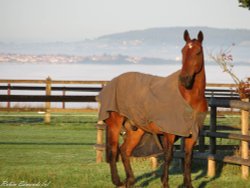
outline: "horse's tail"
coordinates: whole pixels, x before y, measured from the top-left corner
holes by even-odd
[[[113,158],[112,151],[112,146],[111,144],[113,143],[109,143],[109,138],[108,140],[109,136],[108,134],[109,130],[108,132],[109,127],[110,126],[106,125],[106,140],[105,147],[106,153],[105,151],[106,155],[106,162],[109,163],[112,161],[112,156]],[[117,148],[117,155],[113,157],[117,158],[116,159],[116,163],[117,161],[118,163],[119,157],[120,150],[118,145]]]

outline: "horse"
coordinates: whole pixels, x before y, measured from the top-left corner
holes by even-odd
[[[135,177],[132,170],[130,162],[130,157],[134,149],[140,142],[145,133],[155,134],[163,136],[163,151],[164,155],[163,172],[161,177],[161,181],[164,188],[169,187],[168,181],[169,177],[169,169],[170,163],[173,157],[173,146],[175,141],[184,136],[185,154],[183,167],[184,171],[183,176],[183,185],[188,188],[192,187],[191,176],[191,164],[193,147],[196,143],[199,132],[203,124],[206,114],[208,108],[204,92],[206,83],[203,49],[202,45],[203,37],[202,31],[198,32],[197,39],[191,39],[188,31],[186,29],[183,36],[185,44],[182,50],[182,69],[165,78],[141,73],[130,72],[119,76],[110,81],[101,91],[98,97],[101,104],[99,115],[99,120],[103,120],[106,125],[106,159],[110,166],[111,176],[113,184],[118,187],[122,186],[129,187],[135,184]],[[121,182],[116,164],[120,153],[126,174],[126,181]],[[119,136],[123,128],[126,132],[125,137],[121,146],[119,146]],[[180,95],[180,99],[175,99],[176,95]],[[174,89],[177,94],[170,94]],[[185,115],[187,110],[190,115]],[[179,126],[178,130],[174,129]]]

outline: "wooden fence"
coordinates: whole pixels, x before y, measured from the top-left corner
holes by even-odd
[[[215,161],[219,160],[230,163],[242,165],[242,177],[248,177],[248,171],[250,164],[248,148],[248,143],[250,142],[250,138],[248,133],[248,129],[249,106],[249,102],[245,102],[239,101],[239,97],[235,90],[236,84],[207,84],[206,95],[207,100],[210,101],[210,122],[209,131],[206,130],[202,131],[199,141],[198,152],[194,152],[194,158],[208,159],[208,175],[212,176],[215,175]],[[66,95],[66,92],[99,92],[103,86],[108,82],[106,81],[56,81],[49,78],[45,80],[0,80],[0,90],[7,94],[0,94],[0,102],[8,102],[6,108],[0,110],[11,110],[11,102],[44,102],[45,104],[44,110],[45,112],[44,122],[48,123],[50,122],[51,102],[62,102],[62,108],[65,108],[65,102],[96,102],[96,97],[97,93],[94,95]],[[241,109],[243,126],[241,135],[237,134],[217,132],[217,126],[216,122],[218,110],[221,107],[234,108]],[[222,156],[217,153],[216,137],[218,138],[242,140],[241,148],[242,157]],[[96,161],[101,162],[103,157],[104,147],[104,139],[105,125],[98,121],[97,128],[97,144],[95,145],[96,149]],[[12,91],[44,91],[45,95],[13,95]],[[210,141],[208,153],[204,143],[204,138],[209,137]],[[175,152],[174,156],[182,158],[184,155],[182,151],[178,152]],[[60,91],[63,95],[52,95],[52,91]],[[24,85],[20,86],[20,84],[36,84],[36,86]],[[82,85],[80,86],[65,86],[63,85]],[[152,161],[157,162],[156,158],[152,158]],[[179,147],[183,149],[183,146]],[[41,84],[45,86],[40,86]],[[64,86],[57,86],[62,85]]]
[[[78,96],[66,95],[66,92],[80,92],[84,93],[91,92],[99,92],[102,88],[108,81],[73,81],[53,80],[49,77],[45,80],[0,80],[0,90],[4,94],[0,93],[1,101],[6,101],[6,109],[11,110],[16,110],[11,107],[11,102],[46,102],[45,109],[51,108],[49,101],[50,102],[62,102],[62,108],[65,109],[65,102],[96,102],[95,95],[86,95]],[[240,99],[234,88],[236,84],[207,84],[206,95],[208,99],[213,96],[213,97],[222,99],[225,98],[236,99]],[[16,91],[31,91],[31,93],[38,91],[45,91],[45,96],[44,94],[34,95],[31,94],[27,95],[21,95],[11,94]],[[61,92],[61,95],[52,95],[53,91],[57,92]],[[79,85],[77,86],[66,86],[64,85]],[[34,86],[30,86],[31,84],[36,85]],[[25,85],[20,85],[21,84],[27,84]]]
[[[244,101],[234,100],[218,100],[211,98],[209,104],[211,108],[210,113],[210,131],[203,131],[202,133],[201,140],[205,136],[210,137],[209,153],[207,157],[208,159],[208,176],[215,176],[215,161],[217,160],[225,162],[234,164],[238,164],[242,166],[242,178],[246,179],[249,175],[249,168],[250,164],[249,155],[249,144],[250,140],[249,131],[249,116],[250,104],[248,98]],[[220,132],[220,133],[216,131],[217,127],[217,107],[232,108],[236,108],[241,110],[241,134],[224,133]],[[241,157],[237,156],[217,155],[216,138],[230,139],[239,140],[241,141]]]
[[[65,102],[96,102],[96,97],[97,93],[95,95],[91,94],[90,96],[85,94],[89,92],[99,92],[103,86],[108,82],[106,81],[73,81],[53,80],[49,77],[45,80],[0,80],[0,90],[7,94],[0,94],[0,102],[6,102],[6,108],[2,108],[1,110],[6,110],[10,111],[21,110],[17,108],[11,108],[11,102],[45,102],[45,106],[41,109],[45,111],[45,115],[44,119],[46,123],[50,123],[51,102],[62,102],[62,108],[65,109]],[[32,93],[28,95],[17,95],[12,93],[17,91],[29,91]],[[81,92],[85,95],[66,95],[66,92]],[[42,91],[46,94],[41,94],[37,95],[31,94],[36,91]],[[53,95],[52,92],[61,92],[61,95]],[[32,107],[28,109],[32,112]],[[31,84],[36,86],[30,86]]]

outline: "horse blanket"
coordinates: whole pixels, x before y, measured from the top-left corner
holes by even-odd
[[[189,104],[185,101],[180,92],[178,86],[178,82],[180,71],[178,71],[166,77],[161,77],[135,72],[125,73],[113,79],[102,89],[97,98],[101,105],[99,113],[99,120],[104,120],[108,118],[110,111],[115,111],[132,121],[136,125],[142,127],[149,124],[151,122],[153,122],[164,132],[186,137],[191,135],[196,139],[197,139],[199,131],[203,124],[206,113],[201,113],[193,110]]]

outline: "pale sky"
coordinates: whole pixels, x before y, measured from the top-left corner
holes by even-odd
[[[239,7],[238,0],[145,0],[0,0],[0,42],[33,42],[76,41],[88,38],[92,39],[106,34],[159,27],[188,26],[204,26],[220,28],[231,28],[235,29],[239,28],[250,29],[250,10]]]

